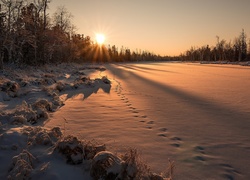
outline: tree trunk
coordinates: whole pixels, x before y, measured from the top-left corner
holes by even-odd
[[[48,4],[47,0],[45,0],[44,5],[44,28],[43,26],[44,30],[45,31],[47,23],[46,13],[47,7],[47,2]]]
[[[0,70],[3,70],[3,57],[4,57],[2,53],[0,51]]]

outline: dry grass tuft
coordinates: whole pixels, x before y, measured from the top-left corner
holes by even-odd
[[[168,177],[168,180],[172,180],[173,178],[175,168],[175,164],[173,160],[172,162],[170,159],[168,160],[169,164],[165,172],[161,173],[163,174],[163,177]]]
[[[122,156],[123,161],[124,159],[125,165],[125,169],[124,174],[125,178],[131,179],[129,178],[138,179],[145,179],[145,178],[150,176],[150,169],[142,160],[139,153],[138,153],[137,149],[130,149],[129,151]]]

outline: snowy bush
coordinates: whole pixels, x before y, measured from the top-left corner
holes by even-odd
[[[106,77],[108,76],[104,76],[103,75],[102,80],[105,84],[111,84],[111,81]]]
[[[55,83],[56,83],[55,77],[56,78],[54,74],[46,73],[48,74],[44,74],[43,77],[44,78],[40,80],[41,85],[51,85]]]
[[[57,142],[54,152],[58,152],[62,154],[66,157],[67,163],[72,164],[78,164],[82,163],[84,159],[88,160],[93,158],[97,153],[106,149],[105,145],[96,145],[90,142],[86,143],[82,141],[78,140],[78,138],[70,135],[63,138]]]
[[[100,179],[111,180],[135,179],[152,180],[164,180],[164,178],[160,175],[151,172],[148,166],[141,160],[139,155],[136,149],[131,149],[126,153],[121,157],[121,158],[108,151],[102,151],[96,154],[92,161],[91,166],[90,173],[92,177],[96,180]],[[166,180],[170,180],[171,179],[165,178]]]
[[[1,87],[2,91],[9,92],[9,91],[13,92],[17,92],[20,88],[19,84],[17,82],[13,81],[8,81],[4,83]]]
[[[36,108],[37,119],[39,119],[43,118],[45,120],[49,118],[49,115],[46,109],[42,108],[38,108],[37,110]],[[38,123],[36,122],[38,121],[34,122],[32,123]]]
[[[80,87],[78,86],[84,84],[89,84],[93,82],[91,80],[88,76],[82,75],[80,76],[74,80],[74,86]]]
[[[57,142],[60,137],[61,139],[62,134],[61,129],[58,127],[53,127],[48,133],[50,137],[53,142]]]
[[[20,84],[21,87],[24,87],[28,85],[29,83],[25,80],[21,80],[19,84]]]
[[[91,79],[89,77],[85,76],[80,76],[79,79],[80,80],[84,82],[89,81]]]
[[[54,78],[47,77],[43,77],[45,78],[38,78],[34,81],[30,82],[34,85],[51,85],[57,82],[56,81]]]
[[[32,111],[34,110],[30,107],[28,105],[25,100],[24,102],[23,100],[23,102],[19,107],[18,105],[13,114],[15,116],[24,116],[22,117],[26,118],[27,122],[31,122],[30,123],[38,121],[37,120],[37,115],[35,111]]]
[[[111,179],[109,180],[120,178],[122,177],[122,172],[124,168],[124,161],[119,158],[112,153],[107,151],[102,151],[98,153],[97,153],[93,159],[92,161],[90,173],[94,180],[103,179]]]
[[[45,99],[39,99],[41,100],[37,100],[32,106],[34,110],[39,109],[46,109],[48,111],[52,111],[52,103]]]
[[[13,98],[18,96],[18,92],[20,89],[20,87],[18,83],[14,81],[7,81],[1,85],[1,90],[5,92],[11,97],[13,97]]]
[[[44,99],[43,99],[36,101],[32,106],[28,105],[24,100],[23,103],[21,105],[17,106],[15,110],[13,110],[13,112],[8,114],[8,115],[10,118],[10,122],[13,124],[25,124],[26,121],[30,123],[31,124],[37,123],[39,119],[48,119],[49,115],[48,116],[48,111],[52,111],[52,103]]]
[[[57,82],[56,85],[55,89],[59,91],[60,92],[64,90],[65,88],[65,84],[62,82]]]
[[[34,136],[43,129],[41,128],[43,127],[38,126],[38,127],[27,126],[23,128],[22,131],[23,134],[28,136],[30,138]]]
[[[93,159],[96,154],[102,151],[105,151],[106,150],[106,146],[104,145],[97,145],[97,144],[90,141],[89,141],[86,143],[85,141],[84,146],[85,156],[84,158],[88,160],[91,159]]]
[[[85,154],[84,149],[82,142],[77,139],[76,137],[72,136],[69,135],[69,136],[62,138],[57,144],[55,148],[55,150],[62,154],[66,157],[67,163],[74,164],[78,164],[82,163],[83,159]]]
[[[63,102],[58,95],[57,95],[53,97],[53,99],[52,103],[56,106],[62,106],[65,104]]]
[[[50,138],[49,134],[45,131],[41,131],[43,132],[40,132],[36,135],[35,140],[36,144],[41,145],[51,145],[53,144],[51,139]]]
[[[28,126],[30,127],[24,127],[22,131],[22,133],[27,136],[28,136],[28,140],[27,144],[30,146],[41,145],[53,145],[60,139],[62,134],[60,129],[59,127],[55,127],[49,130],[41,127],[34,127]]]
[[[42,86],[42,91],[46,92],[48,95],[49,96],[53,96],[53,93],[55,93],[54,90],[54,88],[50,86],[51,87],[44,86],[43,88]]]
[[[9,172],[8,179],[11,180],[20,180],[29,179],[29,175],[30,175],[33,169],[33,162],[35,159],[33,155],[32,154],[25,150],[23,150],[23,152],[16,156],[12,158],[12,164]]]
[[[22,115],[19,115],[11,117],[10,121],[12,125],[16,125],[27,124],[27,119]]]

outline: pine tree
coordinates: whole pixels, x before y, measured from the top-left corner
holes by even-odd
[[[243,28],[240,36],[240,47],[241,45],[240,49],[241,51],[240,60],[244,61],[245,59],[246,61],[247,53],[247,46],[246,39],[246,35],[244,31],[244,30]]]

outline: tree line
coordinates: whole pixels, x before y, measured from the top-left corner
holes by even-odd
[[[211,47],[207,45],[200,47],[192,47],[188,50],[180,55],[177,59],[184,61],[228,61],[232,62],[239,61],[246,61],[250,60],[250,40],[249,42],[249,46],[248,48],[247,41],[247,37],[245,32],[243,28],[242,31],[239,36],[235,38],[233,42],[231,41],[228,42],[222,38],[221,41],[219,36],[216,36],[217,41],[216,45]]]
[[[81,34],[75,33],[75,27],[71,22],[72,14],[64,7],[59,7],[52,16],[47,13],[51,0],[0,0],[0,69],[3,69],[4,63],[39,65],[49,63],[74,62],[82,63],[87,62],[116,62],[164,60],[201,61],[242,61],[249,60],[249,50],[247,55],[246,35],[243,29],[239,36],[232,42],[227,42],[223,39],[217,38],[217,43],[213,48],[208,45],[196,48],[192,47],[188,50],[179,56],[173,57],[167,56],[163,57],[148,51],[138,49],[132,52],[129,48],[123,47],[118,47],[114,45],[99,45],[88,36]]]
[[[122,47],[119,49],[115,45],[111,46],[99,45],[92,40],[90,36],[75,33],[75,28],[71,21],[72,16],[65,7],[59,7],[51,18],[47,12],[51,0],[34,0],[31,2],[28,0],[0,0],[0,68],[3,69],[3,63],[8,63],[23,64],[36,65],[48,63],[73,62],[112,62],[148,60],[161,59],[161,57],[147,51],[135,51],[131,52],[129,48]]]

